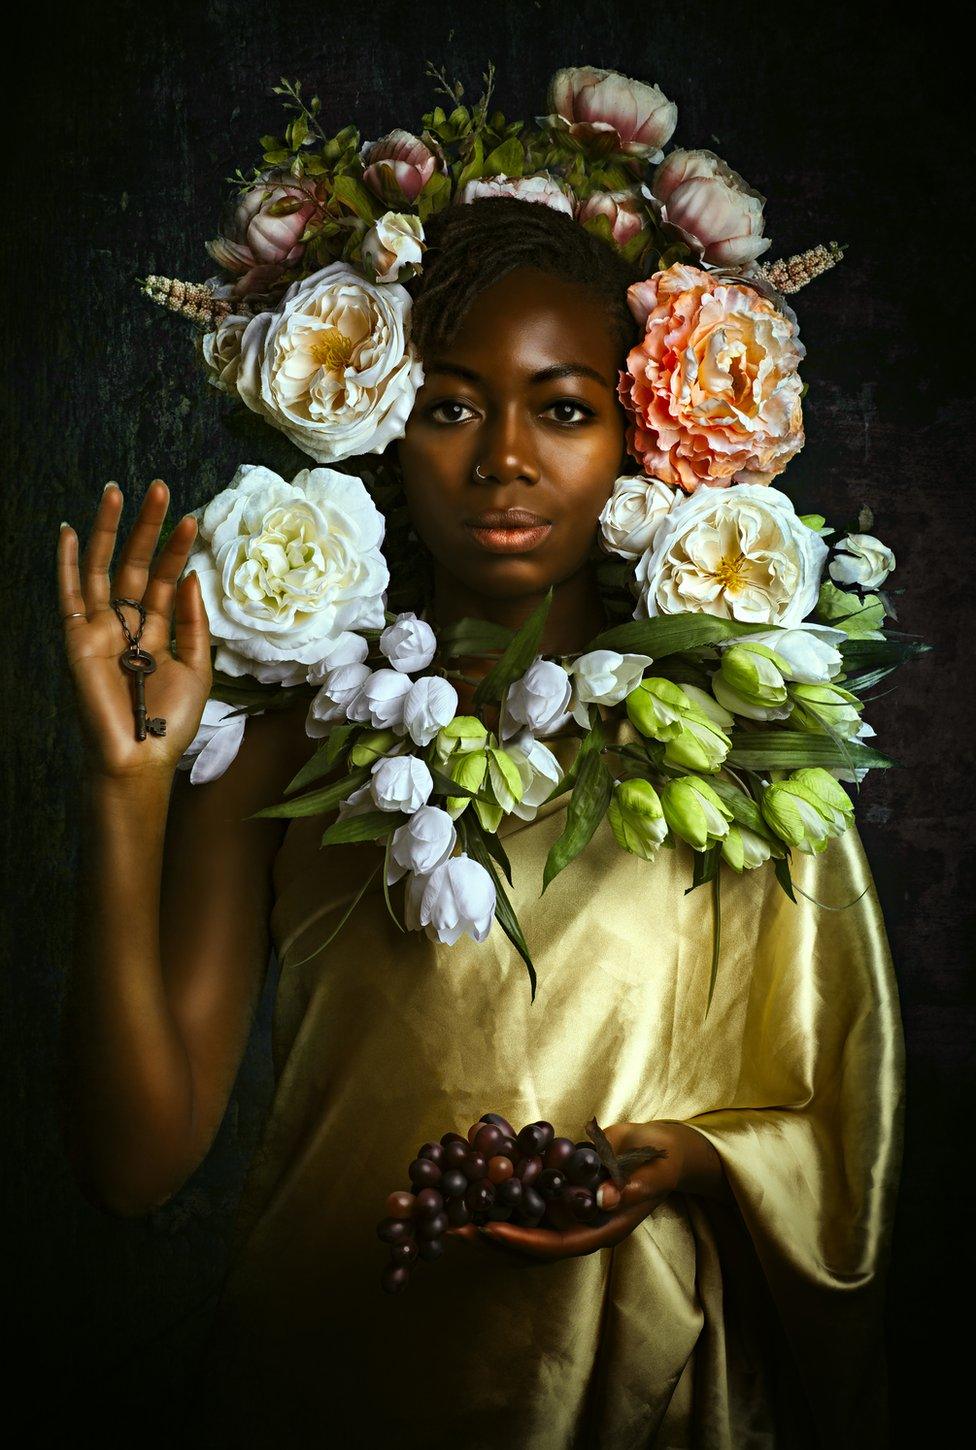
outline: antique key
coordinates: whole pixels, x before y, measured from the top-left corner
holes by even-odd
[[[121,667],[133,676],[135,704],[134,709],[136,725],[136,740],[141,741],[146,739],[147,732],[155,737],[164,736],[166,731],[166,720],[161,717],[147,717],[145,698],[145,677],[155,671],[157,667],[155,659],[149,652],[136,645],[128,649],[120,658]]]
[[[166,734],[166,720],[161,717],[147,717],[145,701],[145,676],[154,672],[158,666],[154,656],[139,645],[146,621],[145,607],[138,601],[119,597],[109,601],[119,620],[129,647],[120,657],[120,667],[132,676],[134,697],[134,710],[137,742],[146,740],[147,732],[157,738]],[[136,634],[131,633],[121,609],[121,605],[128,605],[139,613],[140,622]]]

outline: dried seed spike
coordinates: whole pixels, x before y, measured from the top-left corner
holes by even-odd
[[[208,286],[150,274],[141,284],[143,292],[152,301],[208,330],[215,328],[232,310],[229,302],[215,297]]]
[[[585,1131],[593,1142],[596,1149],[613,1182],[618,1189],[623,1187],[626,1178],[620,1167],[619,1161],[608,1139],[594,1116],[585,1126]]]
[[[797,292],[815,278],[835,266],[843,258],[844,250],[835,240],[762,266],[761,270],[774,288],[784,295]]]

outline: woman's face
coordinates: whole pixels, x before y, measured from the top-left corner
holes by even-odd
[[[585,565],[594,542],[598,516],[624,466],[625,418],[615,390],[620,361],[615,338],[597,299],[583,287],[525,266],[508,274],[477,297],[449,349],[424,359],[425,377],[398,449],[408,507],[416,530],[439,566],[469,589],[498,599],[538,593],[567,579]]]

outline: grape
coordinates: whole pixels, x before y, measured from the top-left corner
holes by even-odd
[[[545,1140],[543,1147],[538,1151],[545,1152],[555,1139],[556,1135],[552,1124],[544,1119],[536,1122],[533,1126],[542,1130]]]
[[[417,1152],[417,1158],[426,1158],[439,1165],[441,1164],[444,1152],[444,1146],[438,1142],[425,1142]]]
[[[502,1140],[498,1152],[510,1158],[513,1163],[519,1158],[520,1154],[516,1138],[512,1137],[507,1137]]]
[[[514,1165],[508,1157],[499,1155],[490,1158],[487,1167],[487,1175],[491,1182],[498,1184],[513,1177],[514,1171]]]
[[[416,1235],[419,1242],[428,1241],[440,1238],[450,1225],[447,1214],[442,1211],[421,1220],[416,1224]]]
[[[443,1208],[444,1200],[441,1192],[431,1187],[427,1187],[420,1190],[415,1197],[415,1211],[418,1216],[425,1217],[438,1213]]]
[[[521,1205],[523,1193],[523,1183],[517,1178],[511,1177],[497,1183],[495,1191],[496,1203],[516,1208]]]
[[[404,1219],[386,1218],[380,1222],[377,1228],[377,1234],[380,1239],[390,1244],[397,1244],[403,1242],[412,1236],[412,1225]]]
[[[565,1138],[555,1138],[548,1149],[544,1157],[544,1169],[563,1169],[576,1150],[576,1146],[572,1141]]]
[[[474,1181],[484,1177],[487,1171],[487,1164],[484,1156],[479,1153],[470,1152],[466,1155],[461,1167],[468,1181]]]
[[[485,1178],[469,1185],[464,1201],[473,1215],[486,1210],[494,1203],[494,1186]]]
[[[566,1166],[566,1173],[571,1183],[590,1186],[591,1180],[598,1180],[602,1164],[598,1154],[592,1147],[578,1147]]]
[[[535,1186],[542,1197],[547,1200],[554,1199],[560,1195],[566,1183],[565,1174],[555,1169],[546,1169],[540,1174]]]
[[[503,1116],[493,1113],[487,1113],[482,1115],[482,1122],[490,1123],[499,1127],[506,1136],[515,1137],[515,1131],[511,1124]]]
[[[534,1183],[543,1170],[543,1160],[541,1156],[536,1155],[529,1157],[523,1157],[519,1162],[516,1168],[516,1175],[525,1186]]]
[[[518,1135],[517,1141],[520,1152],[526,1156],[541,1155],[549,1145],[542,1124],[538,1123],[525,1126]],[[548,1141],[551,1142],[551,1133]]]
[[[442,1195],[447,1199],[463,1197],[469,1181],[463,1172],[456,1167],[443,1172],[439,1187]]]
[[[392,1218],[411,1218],[414,1209],[415,1198],[412,1193],[405,1191],[397,1191],[389,1195],[386,1206],[387,1215]]]
[[[452,1142],[459,1142],[467,1146],[467,1140],[464,1136],[453,1131],[451,1131],[442,1135],[440,1142],[446,1149]]]
[[[446,1211],[451,1227],[463,1227],[471,1222],[471,1213],[463,1199],[455,1199],[448,1203]]]
[[[461,1167],[469,1151],[469,1145],[465,1139],[457,1138],[445,1147],[444,1157],[441,1164],[442,1172],[447,1169],[456,1169]]]
[[[500,1128],[493,1124],[484,1124],[472,1141],[472,1147],[487,1158],[497,1153],[505,1137]]]
[[[541,1219],[546,1210],[546,1202],[534,1186],[523,1186],[521,1207],[523,1215],[528,1214],[531,1218]]]
[[[384,1291],[390,1294],[396,1293],[405,1288],[409,1280],[410,1271],[408,1267],[401,1265],[389,1264],[384,1269],[381,1276],[381,1285]]]
[[[588,1215],[595,1206],[595,1199],[592,1193],[588,1188],[578,1185],[570,1185],[563,1195],[563,1200],[569,1207],[578,1221],[585,1222]]]
[[[408,1175],[412,1183],[419,1188],[436,1185],[441,1179],[441,1168],[431,1160],[426,1158],[416,1158],[409,1164]]]
[[[415,1239],[410,1239],[398,1244],[390,1245],[390,1262],[398,1264],[403,1264],[408,1266],[415,1261],[418,1255],[418,1245]]]
[[[419,1257],[424,1260],[430,1262],[439,1258],[444,1252],[445,1246],[442,1238],[423,1240],[418,1247]]]

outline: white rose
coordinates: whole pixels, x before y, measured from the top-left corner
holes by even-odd
[[[678,491],[659,480],[641,476],[623,476],[617,479],[612,492],[599,517],[602,539],[609,550],[625,558],[636,560],[652,546],[659,525],[678,499]]]
[[[854,584],[864,589],[874,589],[880,586],[895,567],[895,557],[892,551],[875,537],[867,534],[855,533],[849,534],[836,545],[837,554],[828,567],[830,576],[837,584]]]
[[[513,682],[506,692],[500,717],[500,730],[503,740],[526,726],[536,735],[552,734],[563,726],[569,718],[569,709],[572,687],[570,677],[566,670],[555,662],[538,657],[521,678]]]
[[[384,629],[379,640],[380,650],[395,668],[406,673],[411,673],[427,668],[436,653],[436,636],[431,626],[425,621],[418,619],[414,611],[400,613],[395,621]]]
[[[408,342],[411,297],[400,283],[373,284],[347,263],[337,262],[290,286],[277,310],[258,314],[243,334],[237,388],[243,401],[319,462],[330,462],[369,452],[383,452],[390,442],[402,437],[423,377],[422,363]]]
[[[364,662],[367,658],[369,646],[364,636],[346,631],[339,635],[320,660],[311,665],[306,673],[307,682],[313,684],[323,684],[330,672],[341,666]]]
[[[387,811],[399,811],[410,815],[426,803],[433,791],[433,780],[426,764],[417,756],[403,755],[384,758],[376,762],[372,769],[371,794],[377,808]]]
[[[231,675],[250,674],[264,683],[299,684],[305,680],[307,667],[322,658],[345,631],[382,626],[389,573],[381,549],[385,522],[359,478],[323,468],[300,471],[290,484],[266,468],[243,464],[229,485],[197,515],[199,532],[186,567],[197,571],[211,632],[218,643],[215,667]]]
[[[634,618],[647,618],[686,611],[701,612],[751,623],[790,626],[799,624],[816,606],[823,563],[828,551],[822,539],[799,520],[789,497],[769,485],[741,484],[726,488],[701,488],[675,505],[661,523],[652,549],[643,555],[634,572],[641,592]]]
[[[421,806],[392,835],[387,883],[392,884],[408,872],[428,874],[449,857],[456,843],[457,835],[452,819],[446,811],[434,806]]]
[[[464,932],[479,943],[488,936],[492,923],[496,898],[495,884],[490,874],[476,861],[462,853],[445,861],[424,878],[417,913],[417,922],[431,940],[453,945]]]
[[[419,746],[427,746],[442,727],[447,725],[454,717],[458,704],[458,694],[450,682],[438,676],[424,676],[411,685],[404,699],[402,722],[412,740]]]
[[[527,821],[534,820],[539,806],[543,803],[564,776],[557,757],[540,741],[535,739],[529,730],[524,730],[506,745],[506,751],[517,767],[523,786],[521,799],[512,805],[512,813]]]
[[[589,723],[588,705],[592,703],[611,705],[619,704],[640,682],[644,671],[652,662],[651,657],[640,654],[620,654],[611,650],[595,650],[579,656],[571,667],[573,682],[573,696],[572,713],[575,720],[585,728]]]
[[[362,700],[362,688],[371,675],[369,667],[361,662],[337,667],[327,673],[323,684],[311,702],[306,720],[306,734],[312,738],[321,738],[329,734],[333,724],[349,720],[364,723],[369,719],[368,708]]]
[[[411,679],[395,670],[381,669],[371,673],[362,686],[362,700],[373,728],[403,730],[403,712],[405,697],[411,687]]]
[[[796,682],[811,683],[827,683],[839,673],[843,666],[843,656],[835,646],[848,637],[843,630],[814,623],[804,623],[794,628],[773,630],[749,634],[746,638],[748,643],[765,645],[783,658],[789,665],[788,678]],[[721,642],[720,647],[730,647],[738,641]]]
[[[424,229],[419,216],[389,211],[385,213],[367,233],[362,242],[362,259],[374,267],[378,284],[395,282],[404,266],[413,265],[416,274],[420,274],[424,245]]]
[[[231,314],[223,318],[214,330],[203,335],[199,344],[210,384],[219,390],[231,394],[236,392],[240,361],[241,343],[244,331],[253,319],[248,315]]]
[[[472,179],[463,187],[457,201],[462,204],[484,197],[506,196],[547,205],[570,216],[574,215],[574,201],[547,171],[533,175],[519,178],[508,178],[505,174],[489,177]]]
[[[191,783],[198,784],[213,780],[221,776],[235,759],[242,743],[247,717],[245,713],[235,714],[235,706],[213,699],[207,699],[196,735],[177,764],[179,769],[189,770]]]

